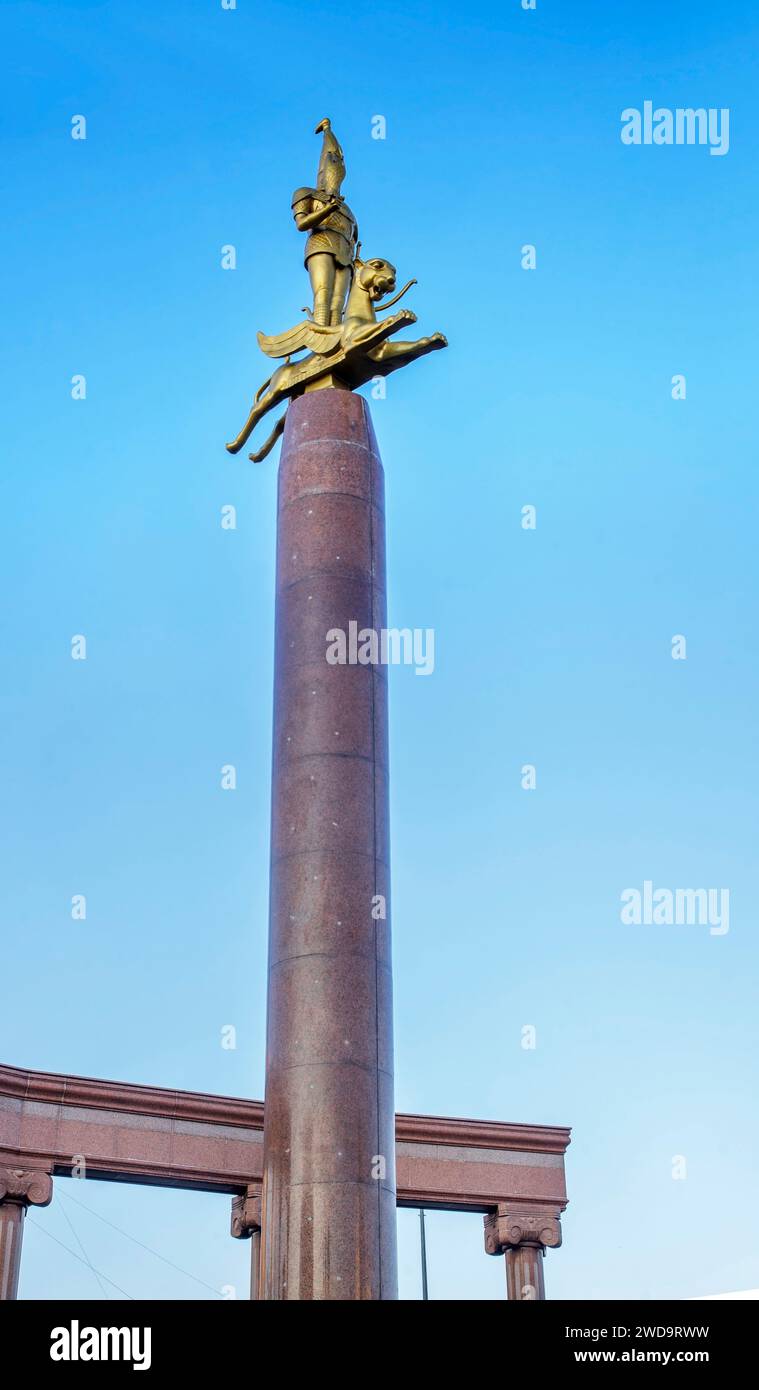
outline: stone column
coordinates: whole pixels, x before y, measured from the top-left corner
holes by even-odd
[[[301,395],[288,408],[279,472],[268,1002],[260,1297],[267,1300],[373,1300],[397,1298],[391,973],[390,966],[388,833],[387,666],[357,662],[357,648],[372,656],[360,634],[386,627],[383,473],[366,401],[346,390],[330,388]]]
[[[528,1301],[545,1300],[543,1264],[546,1247],[558,1248],[561,1244],[560,1210],[556,1208],[521,1207],[511,1204],[499,1204],[496,1211],[485,1216],[485,1248],[489,1255],[505,1255],[508,1300]]]
[[[28,1205],[47,1206],[52,1198],[52,1180],[49,1174],[41,1170],[0,1167],[0,1300],[15,1300],[17,1296],[20,1268],[24,1218]]]
[[[261,1218],[261,1203],[260,1190],[250,1186],[245,1194],[233,1197],[231,1215],[231,1235],[238,1239],[251,1239],[250,1300],[259,1299],[259,1281]]]

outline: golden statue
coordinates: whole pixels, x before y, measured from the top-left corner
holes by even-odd
[[[310,277],[313,294],[313,318],[315,323],[326,326],[340,323],[349,286],[358,233],[356,219],[339,192],[346,170],[342,149],[332,131],[329,119],[325,117],[316,128],[316,134],[323,133],[323,145],[318,167],[316,188],[298,188],[292,198],[293,215],[298,231],[309,231],[304,260]]]
[[[416,315],[405,309],[378,322],[377,313],[394,305],[416,281],[411,279],[395,296],[396,268],[384,258],[360,259],[356,220],[338,191],[345,175],[344,156],[326,118],[315,129],[324,136],[316,189],[300,188],[292,199],[297,228],[310,232],[304,255],[314,294],[313,314],[286,332],[270,337],[258,332],[258,344],[268,357],[285,360],[257,391],[251,411],[237,438],[225,446],[231,454],[239,452],[262,417],[282,401],[292,399],[305,391],[334,386],[352,390],[375,378],[385,376],[417,358],[448,345],[441,332],[415,340],[390,343],[388,339],[400,329],[416,322]],[[284,429],[284,413],[261,448],[248,456],[257,463],[267,456]],[[292,355],[305,350],[307,354],[291,362]],[[394,297],[378,303],[388,293]]]

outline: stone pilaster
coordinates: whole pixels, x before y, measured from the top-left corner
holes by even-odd
[[[261,1198],[260,1189],[250,1186],[245,1194],[241,1194],[233,1198],[231,1213],[231,1235],[238,1239],[251,1239],[251,1259],[250,1300],[257,1300],[259,1296],[260,1258],[261,1218]]]
[[[24,1218],[29,1205],[47,1206],[52,1198],[52,1178],[44,1170],[0,1167],[0,1300],[15,1300],[17,1296],[20,1268]]]
[[[543,1261],[546,1248],[558,1248],[561,1244],[560,1208],[554,1207],[524,1206],[500,1204],[495,1211],[485,1216],[485,1247],[488,1254],[505,1256],[508,1300],[532,1301],[545,1299]]]

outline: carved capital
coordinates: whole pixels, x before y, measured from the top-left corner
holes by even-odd
[[[11,1202],[25,1206],[46,1206],[52,1201],[52,1177],[42,1169],[20,1169],[0,1167],[0,1202]]]
[[[500,1255],[511,1249],[524,1245],[556,1248],[561,1245],[560,1209],[556,1207],[529,1207],[521,1208],[515,1205],[500,1204],[495,1211],[486,1215],[484,1219],[485,1250],[488,1254]]]
[[[230,1231],[233,1237],[240,1239],[250,1238],[257,1231],[261,1230],[261,1201],[260,1190],[253,1188],[249,1188],[246,1194],[240,1194],[232,1199]]]

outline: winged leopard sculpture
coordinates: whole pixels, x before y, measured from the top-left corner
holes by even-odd
[[[393,294],[396,284],[396,268],[384,258],[361,260],[358,256],[354,259],[352,282],[343,321],[335,325],[321,325],[308,318],[282,334],[270,336],[258,333],[259,346],[268,357],[285,360],[260,387],[242,431],[225,447],[232,455],[240,451],[261,419],[284,400],[292,399],[321,378],[334,374],[339,383],[353,389],[378,376],[385,376],[419,357],[448,346],[446,338],[440,332],[411,341],[387,341],[399,330],[416,322],[416,315],[405,309],[379,321],[376,313],[394,305],[416,281],[410,280],[399,293],[383,304],[378,303],[386,293]],[[279,419],[263,445],[248,456],[255,462],[262,461],[269,453],[284,429],[286,411]],[[293,355],[305,350],[305,356],[292,361]]]

